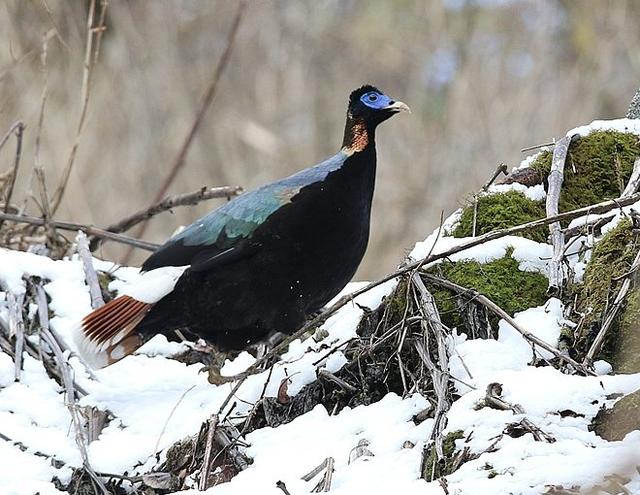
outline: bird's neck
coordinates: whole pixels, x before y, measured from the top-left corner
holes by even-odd
[[[345,126],[344,136],[342,146],[342,150],[349,156],[363,151],[368,148],[375,148],[375,129],[370,129],[362,118],[356,118],[348,114]]]

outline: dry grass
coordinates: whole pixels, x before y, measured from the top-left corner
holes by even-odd
[[[443,2],[447,5],[469,4],[461,9],[445,8],[442,3],[411,0],[404,2],[327,0],[320,2],[253,2],[249,5],[232,57],[213,104],[187,156],[187,165],[171,187],[170,194],[194,190],[203,185],[241,185],[248,189],[318,161],[339,146],[347,94],[354,86],[370,81],[411,105],[414,113],[385,125],[379,136],[379,180],[374,209],[373,237],[360,277],[374,277],[389,272],[415,240],[437,225],[441,208],[450,212],[462,196],[483,184],[500,160],[514,166],[521,158],[515,149],[561,136],[567,128],[593,119],[622,116],[639,82],[636,77],[640,64],[640,4],[632,1],[512,1],[503,6],[479,6],[490,2]],[[88,112],[67,194],[55,217],[105,226],[151,203],[184,140],[224,44],[235,9],[234,1],[220,0],[213,2],[125,2],[113,0],[108,7],[100,57],[93,76]],[[38,159],[45,170],[49,191],[55,191],[73,145],[82,105],[81,93],[88,2],[8,0],[0,5],[0,136],[18,119],[26,123],[22,171],[32,170],[44,80],[41,62],[43,34],[47,32],[47,97]],[[147,238],[156,242],[166,238],[178,224],[191,221],[213,206],[209,203],[154,219]],[[0,174],[11,167],[14,149],[8,145],[0,151]],[[22,198],[30,191],[29,172],[20,175],[15,193]],[[101,253],[108,257],[120,255],[116,248],[107,244]]]

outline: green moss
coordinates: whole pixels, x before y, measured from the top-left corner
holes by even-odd
[[[623,439],[629,432],[640,429],[640,390],[635,392],[624,397],[615,403],[611,409],[601,410],[593,420],[592,427],[596,434],[609,441],[618,441]]]
[[[424,480],[431,481],[452,473],[455,461],[456,441],[464,438],[464,434],[462,430],[457,430],[447,434],[443,440],[443,450],[444,458],[438,462],[435,446],[432,445],[427,453],[424,457],[422,468],[422,476]]]
[[[618,334],[613,345],[612,353],[613,355],[611,364],[618,373],[640,373],[640,289],[634,289],[628,293],[626,304],[619,322]]]
[[[476,236],[498,229],[508,228],[545,217],[545,207],[544,202],[531,200],[521,193],[516,191],[509,191],[504,193],[481,196],[477,199],[476,220]],[[460,221],[452,233],[453,237],[470,237],[473,233],[474,204],[472,204],[464,208]],[[524,233],[524,237],[540,242],[547,242],[548,227],[541,227]]]
[[[548,283],[547,278],[541,274],[521,271],[517,260],[515,260],[509,251],[505,257],[483,264],[474,261],[442,262],[431,269],[432,272],[461,286],[474,289],[486,296],[511,315],[517,312],[541,305],[547,300],[546,291]],[[469,305],[467,301],[452,293],[434,286],[430,286],[444,323],[450,327],[455,327],[471,336],[464,315],[459,308]]]
[[[586,315],[582,325],[581,336],[576,344],[578,352],[586,352],[601,326],[606,311],[618,288],[616,283],[617,279],[628,272],[638,249],[637,242],[637,236],[633,233],[630,222],[625,220],[604,236],[594,247],[592,255],[585,272],[583,284],[578,295],[578,310]],[[619,338],[620,322],[615,322],[608,332],[600,352],[595,358],[606,360],[613,364],[616,360],[616,350],[620,347],[618,343]],[[629,327],[633,325],[631,312],[628,317],[624,311],[622,317]]]
[[[593,204],[618,197],[622,191],[630,176],[635,158],[640,155],[640,143],[637,136],[633,134],[610,131],[596,131],[571,143],[564,169],[564,180],[559,203],[560,211],[566,211]],[[543,173],[546,181],[551,165],[552,153],[546,150],[534,161],[531,167]]]

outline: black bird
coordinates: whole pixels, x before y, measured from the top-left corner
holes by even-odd
[[[211,343],[221,350],[240,349],[265,337],[272,331],[290,334],[300,327],[307,316],[319,310],[349,282],[362,259],[368,243],[371,206],[376,172],[375,130],[378,125],[400,111],[410,111],[406,104],[393,100],[373,86],[367,85],[352,92],[349,101],[342,148],[333,156],[314,166],[240,196],[198,220],[170,239],[144,262],[142,281],[127,292],[85,317],[74,335],[80,350],[89,363],[97,367],[107,366],[131,353],[156,334],[183,328]]]

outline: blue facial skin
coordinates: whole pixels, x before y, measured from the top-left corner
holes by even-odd
[[[382,109],[388,106],[393,103],[392,99],[385,95],[374,91],[371,91],[361,96],[360,101],[370,108],[378,110]]]

